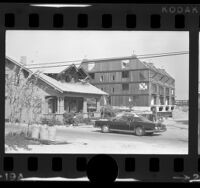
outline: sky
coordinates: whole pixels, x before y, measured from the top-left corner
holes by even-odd
[[[52,62],[59,62],[75,60],[81,60],[85,58],[90,59],[105,58],[131,56],[133,53],[137,55],[185,51],[189,51],[189,32],[181,31],[177,32],[173,31],[54,31],[33,31],[14,30],[10,31],[6,31],[6,56],[10,57],[19,62],[21,56],[27,56],[27,64],[40,63],[40,64]],[[189,96],[189,54],[184,54],[186,55],[163,57],[147,59],[141,59],[144,61],[154,63],[155,66],[159,68],[164,68],[175,80],[176,100],[188,100]]]

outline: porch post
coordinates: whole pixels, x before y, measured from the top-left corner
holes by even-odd
[[[64,107],[64,97],[59,97],[59,113],[62,114],[65,112]]]
[[[95,99],[97,100],[97,112],[100,112],[100,98]]]
[[[164,105],[166,105],[166,87],[164,87],[163,100]]]
[[[160,105],[160,98],[159,100],[160,95],[157,95],[156,98],[156,105]]]
[[[60,112],[60,97],[57,96],[57,109],[56,114],[59,114]]]
[[[83,114],[84,118],[87,118],[88,117],[87,110],[87,99],[85,97],[83,100]]]
[[[170,87],[169,90],[169,105],[172,105],[172,92]]]

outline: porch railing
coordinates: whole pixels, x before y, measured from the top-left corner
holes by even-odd
[[[91,120],[95,119],[100,117],[100,112],[89,112],[85,113],[81,113],[82,116],[83,114],[83,118],[87,118]],[[43,117],[48,118],[53,118],[55,115],[56,120],[61,121],[59,122],[63,122],[63,114],[55,114],[51,113],[53,114],[43,114]],[[75,116],[77,114],[78,116],[79,113],[75,113]]]

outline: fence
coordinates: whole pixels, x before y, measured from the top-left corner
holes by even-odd
[[[189,104],[189,100],[176,100],[175,103],[177,106],[188,106]]]

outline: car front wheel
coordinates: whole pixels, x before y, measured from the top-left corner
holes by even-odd
[[[152,136],[154,133],[155,132],[153,132],[145,133],[149,136]]]
[[[146,133],[145,132],[143,128],[139,126],[140,127],[136,127],[135,132],[136,135],[138,136],[142,136]]]
[[[103,133],[108,133],[109,131],[109,127],[107,125],[103,125],[102,128],[101,128]]]

